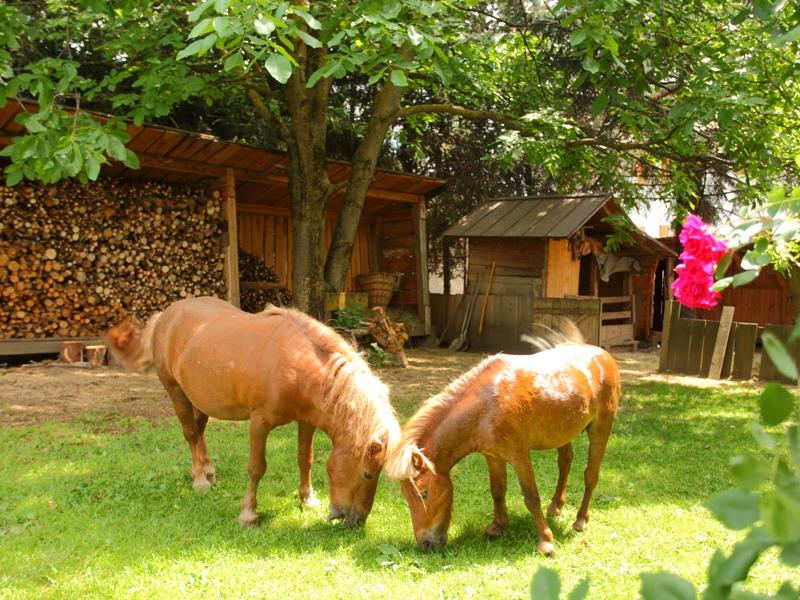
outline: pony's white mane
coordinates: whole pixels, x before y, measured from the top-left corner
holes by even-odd
[[[396,414],[389,400],[389,391],[386,385],[373,373],[364,359],[340,336],[330,328],[300,311],[288,308],[268,307],[262,314],[290,317],[314,343],[323,357],[327,355],[324,368],[323,388],[320,409],[330,417],[333,429],[330,433],[345,440],[357,454],[366,453],[373,442],[383,443],[385,456],[392,454],[400,440],[401,433]]]
[[[534,323],[532,328],[536,330],[542,330],[543,334],[532,336],[533,335],[522,334],[520,338],[522,342],[528,343],[534,347],[534,352],[550,349],[567,344],[586,344],[585,338],[575,322],[568,318],[562,317],[559,323],[559,332],[548,326],[541,323]]]
[[[452,382],[441,392],[429,398],[424,403],[404,426],[401,440],[395,451],[389,458],[384,468],[388,476],[394,479],[414,479],[417,469],[414,465],[414,457],[420,460],[427,469],[435,472],[434,466],[417,445],[420,438],[430,425],[437,421],[442,411],[447,409],[471,380],[491,366],[498,356],[494,355],[484,359],[470,370]]]

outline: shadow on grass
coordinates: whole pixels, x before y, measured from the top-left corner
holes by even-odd
[[[327,508],[301,510],[297,499],[296,428],[293,424],[272,432],[267,443],[268,470],[259,488],[259,527],[243,528],[236,523],[241,499],[246,488],[247,423],[212,422],[207,434],[220,481],[209,493],[199,496],[191,490],[189,474],[189,453],[176,422],[166,425],[128,421],[114,428],[90,415],[79,422],[5,430],[0,437],[0,452],[16,460],[0,465],[0,543],[11,574],[22,577],[32,569],[56,567],[62,572],[84,568],[85,560],[69,558],[105,555],[106,560],[120,565],[151,561],[156,557],[193,560],[223,552],[264,560],[270,557],[332,556],[345,551],[361,568],[378,572],[394,561],[431,573],[448,565],[455,554],[479,564],[505,564],[534,553],[537,539],[533,520],[522,503],[515,477],[510,473],[508,499],[511,526],[503,537],[489,542],[482,533],[493,517],[485,460],[473,454],[454,468],[455,505],[448,549],[427,555],[415,549],[408,510],[397,484],[382,476],[373,511],[365,529],[349,530],[344,524],[327,522]],[[681,506],[698,505],[714,493],[728,487],[727,464],[730,456],[750,449],[748,424],[756,414],[756,391],[723,391],[647,382],[625,385],[621,412],[613,431],[592,506],[592,519],[602,520],[604,511],[618,507],[675,504]],[[582,472],[586,462],[586,435],[576,439],[568,503],[561,517],[549,520],[558,545],[571,544],[578,535],[570,528],[583,490]],[[544,506],[554,491],[557,474],[556,451],[531,453]],[[318,433],[312,478],[320,498],[326,506],[327,483],[324,466],[331,442]],[[70,555],[54,553],[54,547],[69,546]]]

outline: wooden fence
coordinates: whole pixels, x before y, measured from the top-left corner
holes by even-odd
[[[666,305],[662,343],[659,365],[660,371],[703,376],[719,379],[749,380],[753,377],[757,359],[756,344],[760,335],[758,323],[733,322],[734,307],[725,307],[719,321],[681,317],[680,306],[676,301],[670,301]],[[777,380],[791,383],[780,375],[766,353],[762,353],[759,369],[759,379],[763,381]],[[772,331],[783,341],[787,340],[791,326],[769,326],[764,329]],[[800,350],[796,344],[793,350],[796,363],[800,364]]]

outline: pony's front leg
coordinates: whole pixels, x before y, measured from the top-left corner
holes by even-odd
[[[248,472],[249,482],[247,491],[242,501],[242,508],[239,518],[239,523],[246,526],[250,526],[258,524],[257,505],[257,492],[259,483],[266,470],[265,446],[267,437],[273,427],[254,413],[250,418],[249,435],[249,449]]]
[[[484,455],[487,462],[489,473],[490,486],[494,507],[494,520],[485,530],[485,534],[490,538],[496,538],[501,536],[507,528],[509,523],[505,500],[507,485],[507,479],[506,464],[503,460],[486,455]]]
[[[559,475],[556,490],[547,511],[547,516],[555,516],[559,515],[566,499],[566,487],[570,470],[574,455],[571,442],[558,448],[558,459]]]
[[[206,422],[195,418],[195,409],[181,388],[176,382],[165,383],[165,387],[173,403],[174,410],[181,424],[184,437],[189,445],[192,458],[192,485],[195,491],[202,493],[210,489],[211,485],[204,467],[208,454],[204,439],[203,431]]]
[[[298,452],[297,459],[300,476],[299,496],[301,504],[308,507],[319,507],[321,504],[315,495],[312,484],[310,475],[312,466],[314,459],[313,440],[316,427],[304,421],[298,421]]]
[[[536,484],[533,469],[527,452],[515,458],[512,464],[518,478],[524,498],[525,505],[533,517],[537,529],[538,537],[537,551],[546,555],[552,555],[556,552],[553,542],[553,535],[546,521],[541,509],[541,499]]]

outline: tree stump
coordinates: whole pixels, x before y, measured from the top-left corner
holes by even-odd
[[[373,314],[373,318],[369,325],[369,329],[370,333],[377,343],[388,352],[393,355],[395,366],[403,368],[408,367],[408,362],[404,350],[404,345],[408,338],[404,323],[393,323],[386,314],[383,307],[376,306],[371,309]]]

